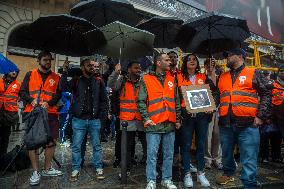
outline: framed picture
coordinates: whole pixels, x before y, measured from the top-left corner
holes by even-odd
[[[186,111],[187,109],[188,113],[197,113],[201,112],[214,111],[216,108],[215,102],[212,95],[210,88],[208,84],[204,84],[206,85],[200,85],[182,86],[181,88],[183,97],[185,101],[186,107]]]

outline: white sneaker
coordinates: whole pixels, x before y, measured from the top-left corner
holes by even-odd
[[[150,181],[149,181],[146,187],[146,189],[156,189],[156,182],[152,180]]]
[[[161,182],[161,185],[166,188],[169,189],[177,189],[177,188],[171,180],[165,180]]]
[[[103,169],[102,168],[98,168],[97,170],[96,168],[96,178],[99,180],[105,179],[104,172],[103,174]]]
[[[40,174],[38,171],[33,171],[33,172],[29,180],[30,180],[30,185],[33,186],[38,185],[40,182],[41,175]]]
[[[63,175],[62,171],[57,170],[52,167],[50,169],[46,170],[42,170],[42,176],[51,176],[55,177],[58,176],[62,176]]]
[[[193,183],[190,171],[189,173],[186,174],[184,178],[184,186],[188,188],[189,187],[193,187]]]
[[[197,183],[198,181],[201,185],[201,186],[205,187],[209,187],[210,185],[210,184],[206,177],[205,178],[205,173],[203,173],[198,175],[197,176]]]
[[[191,164],[190,165],[190,172],[193,173],[197,173],[197,168],[195,167]]]

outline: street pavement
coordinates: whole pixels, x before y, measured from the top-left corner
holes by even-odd
[[[29,185],[29,178],[32,170],[28,169],[13,173],[9,172],[5,175],[0,177],[0,189],[9,189],[15,188],[24,189],[28,188],[41,189],[76,189],[80,188],[113,189],[139,189],[145,188],[146,183],[145,174],[145,163],[140,163],[131,170],[131,174],[128,178],[127,185],[122,185],[118,176],[120,172],[120,168],[113,168],[112,164],[114,160],[114,141],[109,140],[108,142],[102,143],[103,147],[104,170],[106,178],[102,181],[96,180],[95,173],[91,164],[91,157],[92,151],[91,146],[88,142],[85,164],[80,174],[79,181],[75,182],[70,182],[69,180],[71,172],[71,147],[57,145],[55,157],[60,162],[62,166],[61,170],[63,171],[64,175],[59,177],[42,177],[40,185],[31,187]],[[277,189],[284,188],[284,165],[273,163],[267,164],[259,164],[257,177],[259,188],[273,188]],[[217,189],[218,188],[242,188],[241,182],[239,178],[241,166],[239,163],[238,170],[235,177],[235,181],[225,187],[215,184],[215,178],[223,173],[215,168],[206,171],[206,176],[209,180],[211,184],[211,188]],[[183,188],[182,177],[183,177],[181,168],[178,166],[173,168],[173,179],[177,186],[182,189]],[[10,143],[9,150],[13,148],[16,144],[20,144],[23,132],[13,132],[10,138]],[[142,156],[141,149],[141,145],[139,142],[136,146],[137,162]],[[42,152],[40,156],[41,167],[43,167],[43,161],[44,157]],[[158,170],[158,183],[160,180],[161,171]],[[201,188],[195,181],[194,188]],[[193,174],[193,180],[196,180],[196,175]],[[161,188],[160,183],[157,188]],[[54,167],[57,168],[57,167],[54,162]]]

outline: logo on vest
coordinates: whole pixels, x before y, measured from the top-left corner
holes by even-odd
[[[239,77],[240,83],[240,84],[244,84],[245,80],[246,80],[246,76],[241,76]]]
[[[204,84],[204,82],[201,78],[200,80],[199,78],[198,83],[200,85]]]
[[[171,90],[172,90],[173,84],[170,80],[168,83],[168,85],[170,89]]]
[[[52,79],[49,80],[50,86],[53,86],[55,83],[56,82]]]
[[[17,88],[17,84],[14,84],[12,87],[13,91]]]

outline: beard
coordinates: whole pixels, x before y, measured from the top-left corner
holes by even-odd
[[[231,61],[227,63],[226,67],[232,69],[235,63],[234,61]]]
[[[47,71],[51,70],[51,65],[47,64],[46,65],[40,64],[40,66],[43,70]]]
[[[85,70],[85,74],[89,76],[91,76],[95,74],[94,70],[90,70],[92,71]]]

